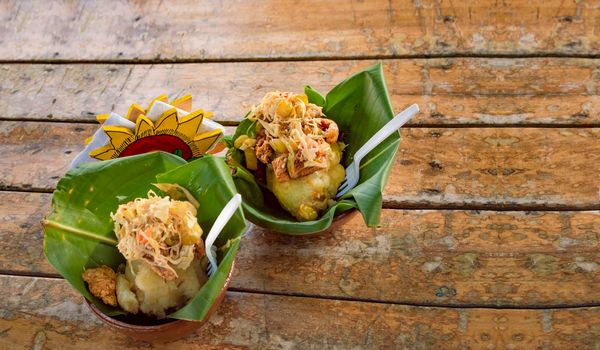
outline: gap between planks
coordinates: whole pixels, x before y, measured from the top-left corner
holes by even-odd
[[[529,205],[509,204],[501,205],[495,204],[491,205],[471,204],[460,204],[441,205],[433,204],[425,205],[396,203],[395,201],[383,198],[383,202],[382,209],[403,210],[440,210],[473,211],[494,211],[503,212],[512,211],[535,212],[549,212],[553,211],[558,212],[569,212],[600,211],[600,203],[594,205],[582,206],[550,205],[541,204],[537,205]],[[35,193],[41,193],[52,194],[55,189],[51,189],[28,187],[17,187],[0,185],[0,192]]]
[[[472,54],[468,52],[459,52],[448,54],[427,54],[405,55],[366,55],[330,56],[326,57],[320,56],[314,56],[296,57],[292,56],[270,57],[252,57],[230,58],[191,59],[177,58],[170,59],[166,58],[156,59],[98,59],[94,60],[54,59],[24,60],[0,60],[0,64],[83,64],[129,64],[133,65],[152,64],[177,64],[200,63],[239,63],[262,62],[301,62],[318,61],[373,60],[404,59],[408,60],[417,59],[471,58],[513,58],[517,59],[538,58],[572,58],[595,59],[600,58],[600,54],[580,54],[546,53],[513,54],[483,53]]]
[[[502,306],[475,304],[463,304],[459,305],[442,303],[430,304],[426,303],[404,302],[398,302],[390,300],[381,299],[332,296],[314,294],[270,291],[260,291],[251,289],[230,287],[226,291],[245,294],[256,295],[261,295],[280,296],[294,298],[304,298],[359,303],[393,305],[434,308],[459,309],[481,309],[504,310],[549,310],[572,309],[578,309],[594,307],[600,307],[600,303],[584,303],[564,305],[562,304],[551,304],[540,306],[531,305],[527,306]],[[58,274],[38,273],[29,273],[17,272],[9,270],[0,270],[0,276],[57,280],[66,280]]]
[[[504,124],[497,124],[420,124],[403,126],[402,129],[424,129],[428,128],[445,129],[469,129],[484,128],[488,129],[495,128],[532,128],[547,129],[551,128],[572,129],[600,128],[600,123],[584,124],[554,124],[542,123],[538,124],[534,123],[522,124],[512,124],[508,123]],[[88,118],[64,120],[60,119],[47,119],[47,120],[32,118],[12,118],[0,117],[0,122],[4,121],[9,122],[27,122],[65,124],[95,124],[99,125],[96,120],[91,120]],[[239,125],[239,122],[235,121],[219,121],[220,125],[233,127]],[[232,119],[235,117],[227,117]]]

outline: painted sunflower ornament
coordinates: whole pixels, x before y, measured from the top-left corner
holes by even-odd
[[[114,112],[97,116],[97,121],[103,125],[90,137],[86,141],[86,146],[82,152],[77,155],[70,165],[72,169],[83,163],[112,159],[155,151],[162,151],[178,155],[186,160],[197,158],[206,153],[219,152],[218,140],[222,137],[224,130],[223,126],[209,119],[212,114],[201,109],[192,110],[192,98],[190,94],[169,102],[167,95],[163,94],[153,99],[146,109],[135,103],[131,105],[125,118]]]

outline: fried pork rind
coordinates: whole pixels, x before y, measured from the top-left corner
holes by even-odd
[[[91,294],[99,298],[106,304],[112,306],[117,306],[116,283],[117,275],[109,266],[102,266],[97,268],[86,269],[82,275],[83,279],[88,285],[89,290]]]

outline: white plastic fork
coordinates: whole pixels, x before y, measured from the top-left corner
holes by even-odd
[[[395,132],[413,117],[419,110],[418,104],[414,104],[409,107],[398,114],[375,134],[359,149],[355,152],[353,161],[346,169],[346,175],[344,180],[338,189],[337,198],[342,196],[356,186],[360,178],[360,173],[359,166],[361,161],[365,156],[382,142]]]
[[[207,274],[209,278],[218,268],[215,255],[212,249],[213,244],[225,226],[229,221],[241,204],[242,199],[240,194],[236,194],[225,206],[213,224],[209,232],[205,241],[205,251],[210,264],[207,267]]]

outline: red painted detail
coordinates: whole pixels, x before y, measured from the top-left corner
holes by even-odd
[[[137,140],[128,145],[120,154],[119,157],[123,157],[156,151],[163,151],[169,153],[173,153],[178,149],[180,149],[182,153],[182,158],[187,159],[192,158],[193,154],[191,148],[181,139],[172,135],[152,135]]]

